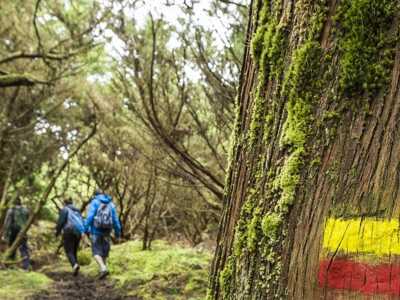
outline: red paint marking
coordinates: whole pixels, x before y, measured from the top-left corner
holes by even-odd
[[[400,295],[400,265],[396,264],[380,264],[376,265],[361,263],[343,259],[338,259],[333,261],[325,260],[320,262],[319,275],[319,284],[321,287],[325,287],[333,289],[344,289],[359,292],[365,294],[379,294]]]

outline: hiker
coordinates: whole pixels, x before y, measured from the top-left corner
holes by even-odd
[[[20,197],[17,197],[14,202],[14,206],[7,211],[5,220],[4,225],[4,238],[7,242],[9,247],[13,244],[22,228],[27,223],[29,216],[29,212],[27,208],[22,205]],[[28,239],[26,235],[25,235],[22,240],[21,244],[19,246],[19,251],[22,258],[22,265],[24,270],[29,271],[31,266],[29,249],[28,244]],[[14,260],[16,256],[16,250],[11,254],[10,258]]]
[[[63,235],[63,246],[67,257],[72,267],[74,276],[78,275],[80,267],[77,258],[77,254],[82,234],[84,233],[84,222],[80,210],[74,207],[72,199],[70,197],[64,201],[64,208],[60,209],[59,216],[56,228],[56,236],[58,236],[62,231]]]
[[[110,250],[110,235],[113,228],[116,239],[119,239],[121,234],[121,225],[117,215],[116,208],[110,195],[105,194],[99,190],[97,190],[90,203],[86,220],[85,221],[85,228],[86,232],[90,233],[90,238],[92,246],[92,253],[94,258],[99,266],[100,270],[99,279],[105,278],[109,273],[106,265],[106,261]]]

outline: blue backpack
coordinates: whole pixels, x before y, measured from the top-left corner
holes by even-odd
[[[67,221],[65,227],[66,230],[71,230],[76,233],[79,234],[84,233],[85,230],[84,223],[82,216],[80,212],[67,207],[68,214]]]
[[[97,210],[96,214],[94,218],[94,227],[101,230],[105,231],[109,231],[113,228],[112,209],[112,203],[101,203]]]

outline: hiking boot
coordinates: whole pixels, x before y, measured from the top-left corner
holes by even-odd
[[[73,276],[77,276],[79,272],[80,268],[81,267],[77,264],[75,264],[73,268]]]
[[[109,271],[107,270],[103,270],[105,271],[100,271],[99,278],[100,280],[105,278],[109,275]]]

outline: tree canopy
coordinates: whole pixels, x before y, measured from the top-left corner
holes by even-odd
[[[0,132],[0,190],[1,200],[0,219],[4,220],[6,210],[19,195],[37,211],[34,217],[54,218],[64,199],[71,196],[84,210],[96,187],[108,191],[117,202],[126,238],[138,235],[145,239],[143,247],[148,248],[154,238],[174,235],[183,237],[194,244],[200,243],[204,238],[215,234],[222,206],[224,179],[241,61],[248,6],[226,1],[210,1],[205,5],[195,1],[166,1],[157,5],[149,1],[59,1],[34,0],[30,1],[14,1],[2,4],[0,15],[0,93],[2,98]],[[164,14],[163,10],[172,12],[175,16]]]

